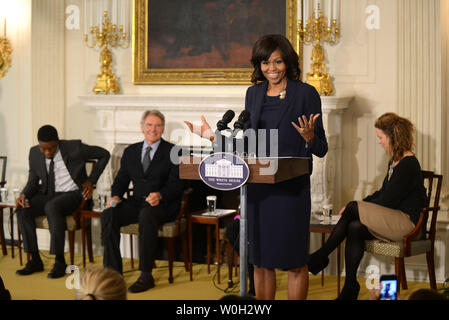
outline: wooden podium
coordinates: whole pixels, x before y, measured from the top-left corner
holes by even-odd
[[[298,157],[280,157],[278,158],[242,158],[248,165],[250,173],[247,183],[257,183],[274,184],[294,178],[309,173],[310,159]],[[240,296],[246,296],[247,292],[247,281],[246,276],[247,270],[247,200],[246,185],[240,186],[240,246],[239,250],[240,262]],[[193,180],[201,180],[199,173],[199,165],[206,156],[202,157],[198,156],[184,156],[180,158],[179,173],[180,179]]]

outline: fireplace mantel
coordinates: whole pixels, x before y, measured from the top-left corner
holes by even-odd
[[[90,95],[79,97],[83,105],[94,111],[97,121],[94,133],[98,141],[112,153],[112,159],[97,186],[99,192],[108,192],[114,176],[118,169],[119,159],[124,146],[142,140],[139,122],[143,111],[151,109],[158,109],[166,116],[166,125],[163,137],[167,140],[182,146],[208,146],[208,142],[191,134],[182,121],[186,120],[200,124],[200,115],[205,115],[211,126],[219,121],[224,113],[230,109],[235,111],[237,115],[244,109],[245,96],[178,96],[174,97],[141,95]],[[341,166],[341,144],[342,114],[349,104],[351,97],[332,97],[321,97],[322,103],[323,121],[329,146],[329,151],[325,158],[321,159],[314,157],[314,170],[312,176],[312,211],[320,211],[323,204],[331,203],[335,206],[340,206]]]

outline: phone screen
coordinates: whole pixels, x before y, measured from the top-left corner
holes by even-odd
[[[397,280],[393,279],[381,279],[381,284],[382,286],[380,294],[380,300],[397,300]]]

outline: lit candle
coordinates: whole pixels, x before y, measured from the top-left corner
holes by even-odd
[[[117,0],[113,0],[112,5],[112,23],[113,25],[117,25]]]
[[[333,5],[333,19],[338,20],[339,20],[339,9],[340,7],[339,0],[334,0]]]
[[[127,0],[126,1],[126,13],[125,17],[126,27],[127,32],[129,32],[131,29],[132,31],[131,22],[130,16],[131,12],[131,6],[129,1]]]
[[[304,0],[304,9],[303,14],[304,18],[304,22],[306,22],[309,17],[309,0]]]
[[[297,9],[297,20],[302,20],[302,0],[298,0],[297,3],[298,8]]]
[[[96,12],[97,20],[96,24],[99,28],[101,32],[102,25],[101,24],[101,5],[100,1],[97,0],[97,5]]]
[[[331,27],[332,15],[332,0],[328,0],[327,8],[326,8],[328,20],[328,26]]]
[[[123,32],[125,32],[126,18],[126,0],[122,0],[121,3],[121,25],[123,25]]]
[[[319,0],[315,0],[315,18],[318,19],[320,15],[319,9],[321,6],[321,1]]]
[[[93,0],[89,0],[90,6],[89,5],[90,13],[89,11],[90,24],[89,28],[92,28],[93,26],[93,17],[94,13],[93,6]]]
[[[2,17],[0,17],[0,24],[2,25],[3,29],[3,37],[6,38],[6,18]]]
[[[83,17],[84,21],[84,34],[87,34],[87,0],[84,0],[84,19]]]

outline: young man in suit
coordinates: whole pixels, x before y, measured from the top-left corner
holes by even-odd
[[[46,125],[40,128],[37,135],[39,144],[31,148],[29,154],[29,172],[28,181],[20,196],[16,199],[18,223],[23,236],[25,252],[31,253],[31,259],[23,269],[17,270],[17,275],[27,275],[43,270],[43,264],[39,254],[36,231],[35,217],[45,215],[48,219],[51,239],[50,244],[50,254],[56,254],[54,267],[47,276],[51,278],[59,278],[64,276],[66,267],[64,256],[66,217],[74,212],[80,205],[83,197],[89,200],[92,196],[94,186],[109,161],[110,155],[108,151],[100,147],[83,144],[80,140],[59,140],[58,133],[54,126]],[[90,176],[87,176],[85,164],[90,159],[98,160],[91,172]]]
[[[164,131],[165,121],[163,114],[156,110],[144,112],[141,121],[141,129],[144,136],[144,141],[130,145],[124,150],[119,171],[111,188],[111,197],[108,201],[108,208],[101,214],[102,238],[104,249],[104,266],[114,269],[122,274],[122,260],[120,252],[120,227],[134,223],[139,223],[139,267],[141,274],[138,279],[127,291],[134,293],[142,292],[154,287],[154,280],[152,276],[152,268],[156,256],[158,228],[165,223],[174,220],[179,213],[183,188],[183,181],[179,179],[179,166],[171,160],[171,151],[174,145],[161,138]],[[134,189],[131,196],[123,200],[124,194],[128,191],[131,181]]]

